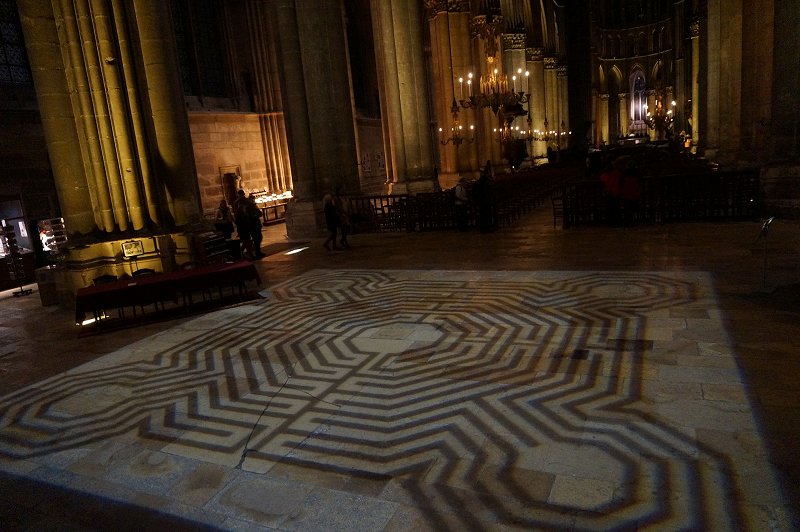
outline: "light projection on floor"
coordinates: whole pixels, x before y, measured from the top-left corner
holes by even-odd
[[[525,528],[597,530],[657,527],[667,529],[757,529],[789,522],[783,496],[773,476],[707,274],[699,273],[605,272],[509,272],[324,270],[307,273],[271,289],[269,300],[207,314],[75,369],[2,398],[0,406],[0,469],[24,462],[36,477],[64,486],[88,476],[155,495],[184,501],[187,481],[213,465],[226,473],[192,501],[195,509],[267,526],[302,526],[303,508],[329,500],[336,511],[364,512],[363,528],[381,528],[400,512],[411,514],[430,528],[477,529],[502,525]],[[245,508],[246,492],[273,490],[297,495],[275,512]]]

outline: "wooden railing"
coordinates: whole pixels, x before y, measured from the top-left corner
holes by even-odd
[[[454,196],[450,190],[427,193],[392,195],[358,196],[350,198],[352,223],[356,232],[433,231],[455,229],[457,225]],[[561,172],[537,170],[499,176],[493,181],[491,194],[492,200],[489,210],[493,213],[493,226],[509,226],[522,215],[544,202],[565,183],[574,180],[575,172]],[[470,189],[467,209],[467,227],[479,226],[480,200]]]
[[[596,179],[577,182],[564,186],[558,196],[564,227],[602,223],[660,223],[725,218],[753,218],[759,215],[760,201],[760,184],[757,172],[712,172],[703,174],[676,175],[640,178],[640,195],[630,200],[615,199],[606,194],[601,183]]]

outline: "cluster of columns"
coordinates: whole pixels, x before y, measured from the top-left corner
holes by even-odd
[[[70,235],[76,237],[89,234],[110,235],[124,231],[151,228],[165,229],[187,225],[200,220],[199,194],[187,121],[169,24],[168,4],[157,0],[97,2],[70,0],[43,2],[35,0],[18,0],[17,4],[31,66],[45,136],[65,225]]]
[[[479,78],[487,73],[487,44],[481,36],[481,26],[487,23],[486,16],[471,14],[469,2],[447,2],[433,1],[428,3],[430,19],[435,118],[440,128],[440,179],[444,186],[451,184],[461,175],[477,173],[485,160],[499,162],[502,158],[502,148],[496,131],[501,125],[490,109],[467,110],[459,108],[462,142],[453,142],[451,129],[453,121],[451,108],[454,99],[458,103],[479,90]],[[548,129],[559,131],[562,121],[565,133],[569,130],[568,96],[568,75],[566,67],[559,64],[555,54],[546,54],[543,48],[529,46],[529,36],[524,33],[506,33],[495,37],[494,47],[500,49],[499,62],[508,79],[509,87],[526,94],[532,129],[544,130],[544,120],[548,120]],[[530,157],[544,157],[547,153],[547,142],[533,141],[528,149]],[[513,125],[523,131],[528,129],[527,116],[515,118]],[[568,136],[564,135],[560,146],[565,149]],[[472,73],[471,86],[467,84],[468,73]],[[557,141],[552,141],[552,147],[558,146]],[[474,126],[474,133],[468,126]]]
[[[253,77],[255,88],[254,94],[255,112],[258,113],[267,174],[268,190],[279,193],[293,188],[291,169],[280,85],[280,76],[277,52],[278,44],[274,29],[276,27],[275,20],[266,0],[250,0],[245,4],[247,16],[248,32],[251,44],[252,62],[254,68]]]

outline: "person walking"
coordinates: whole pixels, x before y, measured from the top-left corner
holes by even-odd
[[[340,222],[339,214],[337,210],[333,196],[330,194],[326,194],[323,199],[323,207],[326,226],[329,232],[328,238],[323,242],[323,246],[329,251],[337,249],[337,238]]]
[[[222,199],[218,207],[215,218],[215,227],[219,232],[223,234],[226,240],[230,240],[234,229],[234,218],[232,210],[225,199]]]
[[[339,231],[340,245],[344,248],[349,250],[350,246],[347,238],[351,231],[350,208],[350,203],[348,198],[341,194],[341,187],[337,187],[334,198],[334,202],[339,218]]]
[[[466,188],[466,178],[462,177],[460,179],[454,188],[454,203],[456,222],[457,227],[459,231],[466,231],[468,228],[468,194]]]

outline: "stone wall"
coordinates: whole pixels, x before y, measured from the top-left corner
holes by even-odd
[[[258,115],[253,113],[233,113],[189,112],[189,120],[203,210],[207,215],[214,212],[223,194],[222,176],[224,172],[236,170],[241,178],[241,185],[247,192],[266,189],[268,187],[264,149]]]
[[[380,119],[358,118],[357,125],[358,147],[359,151],[360,181],[361,193],[368,195],[385,194],[387,184],[386,161],[384,151],[383,132]]]

